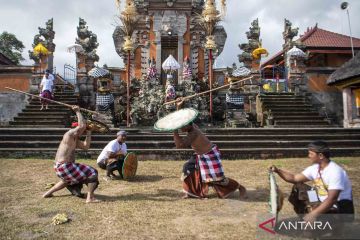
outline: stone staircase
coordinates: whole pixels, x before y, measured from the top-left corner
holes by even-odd
[[[311,128],[334,127],[330,125],[329,120],[319,115],[319,113],[305,96],[297,96],[292,93],[263,93],[260,97],[264,105],[265,110],[271,110],[274,120],[274,127],[279,128],[289,127],[294,128],[303,128],[301,127]]]
[[[332,128],[328,128],[233,128],[229,129],[221,128],[208,128],[202,130],[208,135],[209,139],[218,145],[223,155],[224,159],[259,159],[293,157],[307,157],[306,145],[313,140],[324,140],[328,142],[332,150],[333,156],[360,156],[360,129],[354,129]],[[63,128],[0,128],[0,157],[23,157],[54,158],[58,146],[63,135],[68,130]],[[137,153],[140,160],[172,160],[187,159],[192,153],[192,149],[175,149],[172,134],[155,132],[150,128],[145,128],[141,129],[125,129],[129,132],[127,140],[127,144],[130,151]],[[89,151],[77,150],[78,157],[82,157],[96,159],[101,150],[110,140],[114,139],[117,129],[113,128],[111,133],[107,134],[93,134],[91,146]]]
[[[13,121],[9,122],[9,127],[24,128],[40,128],[38,127],[47,128],[63,128],[69,126],[70,118],[72,111],[68,107],[53,103],[49,103],[49,109],[40,111],[41,105],[40,100],[36,98],[33,98],[22,112],[15,117]],[[73,90],[63,90],[65,91],[55,93],[55,98],[54,100],[73,105],[77,105],[77,98],[74,94]]]

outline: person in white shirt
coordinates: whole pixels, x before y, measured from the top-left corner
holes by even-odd
[[[50,74],[49,70],[46,70],[42,80],[39,87],[40,95],[42,97],[40,100],[40,101],[42,105],[40,109],[41,110],[43,110],[45,104],[45,108],[48,109],[48,104],[49,102],[45,99],[49,99],[52,100],[53,98],[54,79],[53,75],[51,74]]]
[[[106,180],[112,179],[117,176],[113,173],[117,169],[121,178],[122,178],[122,166],[125,158],[127,154],[127,146],[125,142],[126,140],[127,133],[124,131],[121,131],[117,132],[117,138],[109,142],[105,147],[100,154],[97,159],[97,163],[100,168],[106,170]]]
[[[313,165],[308,167],[301,173],[297,174],[293,174],[287,171],[280,169],[275,166],[273,166],[269,169],[278,174],[281,178],[287,182],[295,184],[293,188],[292,194],[301,192],[304,189],[308,190],[305,195],[308,202],[318,202],[317,206],[313,208],[305,210],[305,212],[298,212],[299,208],[290,200],[291,196],[290,194],[289,200],[294,206],[294,210],[298,213],[305,213],[304,221],[314,222],[319,215],[329,213],[336,213],[354,215],[354,209],[351,183],[345,170],[334,162],[330,160],[330,150],[326,142],[322,141],[316,141],[308,144],[308,157]],[[304,182],[313,181],[313,190]]]

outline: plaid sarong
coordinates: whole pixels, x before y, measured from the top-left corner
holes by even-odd
[[[67,162],[65,163],[55,163],[54,169],[58,177],[62,179],[65,182],[71,185],[79,183],[86,183],[86,180],[92,177],[97,176],[97,170],[91,167],[84,164],[78,163]]]
[[[96,104],[98,107],[100,111],[104,111],[108,110],[110,106],[114,101],[114,98],[112,93],[104,95],[100,94],[96,94]]]
[[[197,155],[197,162],[200,168],[201,176],[203,182],[207,182],[220,181],[224,179],[225,178],[224,173],[224,171],[221,162],[221,154],[217,146],[215,145],[214,144],[211,151],[205,154],[199,155]]]

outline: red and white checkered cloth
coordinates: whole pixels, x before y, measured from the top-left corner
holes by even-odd
[[[220,181],[224,179],[225,178],[224,173],[224,172],[221,161],[221,154],[217,146],[215,145],[214,144],[211,151],[205,154],[199,155],[197,155],[197,162],[200,168],[201,176],[203,182],[207,182]]]
[[[67,162],[65,163],[55,163],[54,169],[58,177],[62,179],[67,183],[71,185],[79,183],[83,183],[88,179],[97,175],[97,170],[91,167],[84,164],[78,163]]]

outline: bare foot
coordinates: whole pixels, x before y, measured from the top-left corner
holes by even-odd
[[[40,109],[41,112],[44,108],[43,105]]]
[[[246,188],[241,185],[240,184],[239,191],[240,195],[239,198],[242,199],[247,199],[247,197]]]
[[[49,109],[47,105],[46,108],[47,111]]]
[[[87,198],[86,203],[96,203],[103,202],[101,200],[93,198],[94,199],[88,199]]]
[[[185,194],[180,198],[183,199],[189,199],[191,197],[187,194]]]
[[[48,198],[53,197],[53,194],[52,193],[48,194],[50,193],[45,193],[45,195],[44,193],[42,197],[44,198]]]

